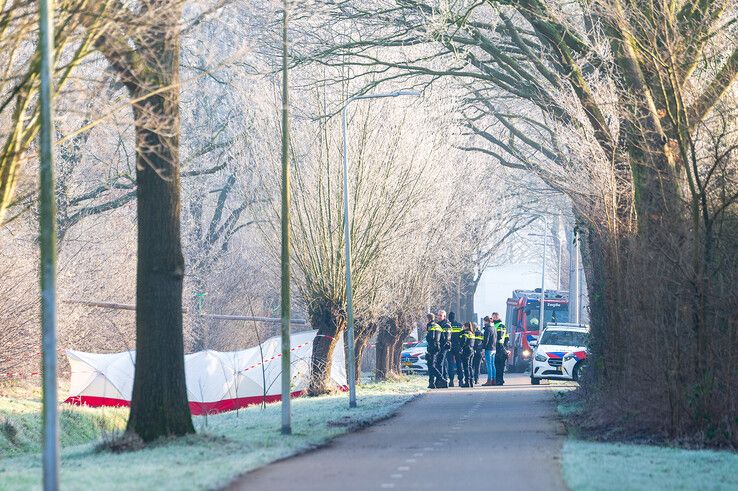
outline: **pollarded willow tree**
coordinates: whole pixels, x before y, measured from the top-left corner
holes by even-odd
[[[730,415],[734,409],[736,374],[725,367],[735,366],[735,356],[724,349],[724,326],[731,326],[728,338],[736,339],[735,323],[730,321],[738,300],[728,287],[737,280],[736,255],[736,105],[735,82],[738,72],[736,1],[625,2],[609,0],[586,2],[546,2],[538,0],[431,2],[381,0],[372,2],[340,1],[330,17],[331,30],[308,56],[329,65],[360,65],[369,89],[385,81],[411,78],[425,82],[451,77],[467,97],[462,121],[477,137],[476,149],[500,165],[530,171],[570,197],[581,228],[586,231],[586,255],[595,359],[595,394],[611,420],[637,419],[667,435],[706,434],[720,441],[735,441],[738,431]],[[689,368],[653,374],[644,363],[648,356],[639,348],[657,342],[670,356],[670,365]],[[677,335],[673,326],[684,326]]]
[[[353,106],[349,123],[349,167],[353,292],[357,318],[372,322],[377,305],[382,305],[380,289],[393,259],[389,253],[399,247],[413,247],[407,238],[417,224],[416,208],[433,206],[433,178],[438,175],[439,164],[448,165],[433,151],[444,147],[428,129],[419,125],[420,111],[410,109],[399,101]],[[311,325],[318,331],[313,350],[309,393],[314,395],[329,391],[330,364],[335,346],[346,327],[344,248],[342,199],[343,193],[340,120],[321,119],[318,126],[311,120],[295,124],[299,136],[293,143],[296,155],[293,215],[294,260],[299,272],[299,287]],[[330,92],[305,94],[305,100],[312,100],[314,114],[322,115]],[[337,100],[343,97],[333,93]]]

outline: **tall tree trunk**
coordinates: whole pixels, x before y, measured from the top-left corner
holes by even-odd
[[[588,288],[591,330],[590,347],[592,359],[596,361],[590,364],[591,368],[591,376],[590,381],[594,383],[607,383],[608,374],[607,370],[608,334],[609,324],[606,300],[605,253],[602,238],[598,236],[598,232],[589,228],[580,227],[580,243],[583,267]]]
[[[206,350],[211,348],[211,341],[208,321],[201,316],[204,309],[205,296],[204,295],[206,286],[204,281],[198,273],[194,274],[190,273],[195,291],[195,295],[189,301],[190,306],[188,319],[189,323],[191,340],[191,350],[194,352]]]
[[[178,60],[179,44],[162,42],[158,66],[160,78],[155,85],[159,87],[174,87],[158,94],[146,97],[153,86],[147,85],[130,92],[133,99],[144,98],[133,105],[137,143],[137,196],[138,240],[136,308],[136,362],[130,414],[127,431],[137,433],[145,442],[167,435],[182,435],[194,432],[187,396],[184,361],[182,309],[182,296],[184,265],[180,237],[180,184],[178,148],[179,122],[178,80],[179,66]]]
[[[363,319],[357,319],[355,322],[355,363],[356,383],[360,385],[361,381],[362,365],[364,353],[369,344],[370,339],[377,333],[378,327],[377,322],[371,321],[366,321]],[[345,344],[348,350],[348,343]]]
[[[460,292],[460,308],[458,313],[457,311],[457,319],[462,322],[469,321],[476,321],[474,307],[474,296],[477,288],[478,282],[475,280],[473,272],[466,272],[461,275]]]
[[[343,333],[345,328],[345,317],[343,311],[337,303],[323,298],[322,302],[314,299],[308,312],[312,326],[318,330],[313,346],[310,381],[308,389],[308,395],[315,396],[329,393],[334,389],[330,382],[333,353],[339,338]]]
[[[390,368],[390,372],[398,376],[402,374],[400,362],[403,341],[406,336],[401,334],[395,338],[391,349]]]
[[[377,336],[376,353],[376,357],[375,380],[386,380],[391,372],[391,361],[394,336],[392,334],[395,328],[395,320],[389,317],[385,317],[379,320],[379,327]]]

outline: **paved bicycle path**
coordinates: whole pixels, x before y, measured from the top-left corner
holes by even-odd
[[[233,490],[294,490],[451,489],[565,490],[559,462],[564,433],[556,415],[553,393],[547,385],[531,386],[527,376],[512,374],[506,376],[508,382],[502,387],[453,388],[434,390],[407,404],[393,417],[361,431],[342,436],[326,447],[269,465],[244,475],[229,488]]]

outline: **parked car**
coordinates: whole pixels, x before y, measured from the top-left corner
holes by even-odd
[[[578,380],[581,369],[586,362],[587,341],[589,329],[585,326],[569,324],[551,325],[544,330],[537,342],[533,342],[534,351],[531,366],[531,384],[538,385],[542,379],[568,380]]]
[[[427,351],[427,342],[420,342],[409,348],[405,349],[401,352],[401,368],[404,373],[413,373],[426,374],[428,373],[428,369],[426,357]]]

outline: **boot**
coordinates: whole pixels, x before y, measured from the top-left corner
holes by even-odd
[[[449,382],[448,387],[454,387],[454,383],[452,378]]]
[[[490,379],[489,379],[482,385],[485,386],[495,386],[496,384],[494,380]]]
[[[435,384],[436,388],[447,388],[448,386],[448,382],[444,379],[440,379],[440,382],[438,379]]]

